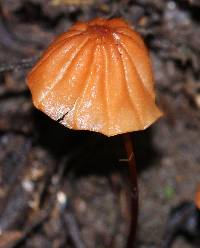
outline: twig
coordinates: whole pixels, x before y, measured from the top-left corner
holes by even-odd
[[[70,236],[73,242],[75,247],[78,248],[86,248],[86,247],[82,240],[80,236],[80,232],[76,221],[74,216],[68,206],[66,214],[65,212],[64,214],[63,212],[63,216],[64,222],[68,230]]]
[[[41,212],[34,223],[25,230],[23,235],[11,246],[9,247],[12,248],[17,248],[24,243],[27,238],[27,237],[31,235],[33,231],[43,224],[48,218],[50,211],[50,207],[49,209],[43,212],[43,211]]]
[[[5,72],[16,70],[22,69],[26,69],[31,67],[35,64],[39,57],[40,56],[35,56],[35,57],[23,59],[20,61],[12,63],[8,63],[2,64],[0,66],[0,73]]]

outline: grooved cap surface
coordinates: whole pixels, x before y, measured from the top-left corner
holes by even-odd
[[[29,74],[27,78],[28,85],[31,91],[34,105],[53,119],[58,121],[68,128],[82,130],[88,130],[102,133],[108,136],[139,130],[145,129],[161,116],[161,113],[155,104],[155,100],[154,85],[151,64],[147,49],[138,33],[131,29],[127,23],[121,19],[113,19],[109,20],[98,18],[88,22],[75,24],[69,31],[62,34],[52,43],[42,57]]]

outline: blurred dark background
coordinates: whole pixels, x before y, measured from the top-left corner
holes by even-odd
[[[83,247],[83,243],[89,248],[123,248],[128,235],[128,225],[129,213],[127,209],[127,183],[124,178],[127,172],[127,164],[118,161],[125,157],[121,136],[109,138],[94,133],[73,131],[68,130],[34,109],[25,81],[29,66],[34,63],[51,41],[60,33],[67,30],[74,22],[87,20],[100,16],[108,18],[123,17],[142,35],[150,51],[154,69],[158,104],[164,112],[164,117],[147,130],[132,134],[139,174],[140,203],[139,226],[137,248],[160,248],[164,238],[169,210],[184,200],[193,201],[196,188],[200,181],[200,50],[200,0],[165,1],[155,0],[119,1],[89,0],[0,0],[0,7],[0,248],[40,248]],[[179,237],[174,243],[173,248],[187,248],[196,246]]]

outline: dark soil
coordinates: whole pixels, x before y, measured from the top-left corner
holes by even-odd
[[[29,91],[25,83],[25,78],[29,69],[25,69],[39,56],[55,36],[66,30],[77,20],[86,20],[99,16],[108,17],[123,17],[140,32],[150,50],[154,67],[158,104],[163,109],[164,117],[146,131],[133,133],[137,164],[139,172],[140,203],[139,226],[137,248],[160,248],[165,236],[166,223],[170,209],[185,200],[193,201],[195,190],[200,181],[200,50],[200,0],[166,1],[153,0],[119,1],[38,0],[2,0],[0,10],[0,248],[59,248],[63,247],[112,248],[122,248],[127,240],[130,215],[127,204],[127,183],[123,175],[127,174],[127,165],[118,161],[125,157],[121,137],[108,138],[87,132],[78,132],[68,130],[33,108]],[[173,246],[175,248],[186,248],[195,246],[178,237]],[[19,63],[25,60],[24,68],[20,68]],[[18,69],[10,71],[11,67]]]

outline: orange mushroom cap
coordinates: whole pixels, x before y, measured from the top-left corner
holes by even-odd
[[[88,130],[102,133],[108,136],[139,130],[145,129],[161,116],[161,112],[155,104],[154,82],[149,55],[144,43],[139,34],[129,27],[127,23],[121,19],[113,19],[109,20],[98,18],[91,21],[83,23],[79,22],[72,26],[70,30],[59,36],[49,47],[42,57],[29,74],[27,78],[28,85],[31,91],[34,105],[53,119],[58,121],[70,129]]]

